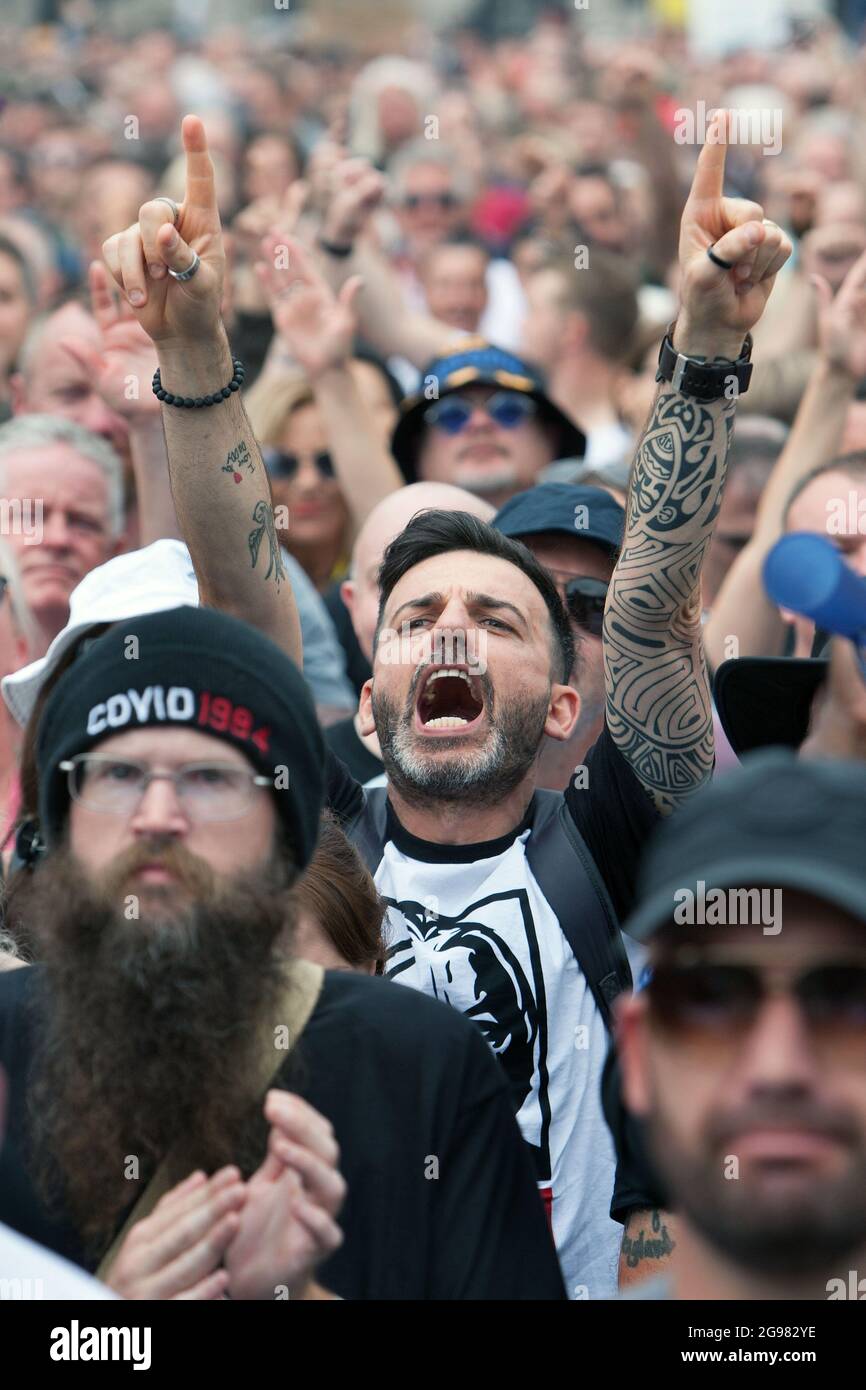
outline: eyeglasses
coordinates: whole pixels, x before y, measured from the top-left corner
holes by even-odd
[[[536,402],[529,396],[508,390],[497,392],[484,402],[475,404],[458,395],[451,395],[431,405],[424,413],[424,421],[429,426],[437,428],[452,436],[457,435],[465,428],[477,408],[484,410],[502,429],[514,429],[535,415],[537,411]]]
[[[297,454],[283,452],[273,448],[263,448],[262,457],[267,473],[274,478],[285,480],[295,477],[300,468],[301,460]],[[321,478],[333,479],[336,475],[332,457],[328,451],[321,451],[310,456]]]
[[[754,1025],[761,1009],[770,997],[781,995],[794,997],[816,1046],[835,1053],[854,1042],[859,1052],[866,1051],[866,953],[853,951],[812,963],[798,973],[783,971],[763,971],[726,953],[717,953],[704,949],[685,949],[654,966],[646,991],[651,1014],[660,1026],[683,1040],[711,1043],[718,1051],[736,1049]]]
[[[438,207],[442,211],[450,210],[458,206],[458,200],[453,192],[446,191],[438,194],[407,194],[402,198],[401,203],[404,208],[410,210],[416,210],[420,207],[425,205]]]
[[[273,786],[269,778],[232,764],[206,763],[184,764],[172,772],[155,772],[143,763],[84,754],[59,763],[60,770],[67,773],[70,796],[90,811],[127,817],[135,811],[153,780],[171,780],[178,799],[191,819],[198,821],[227,821],[242,817],[252,803],[256,787]]]
[[[567,582],[565,588],[565,603],[569,615],[575,623],[592,635],[598,637],[602,636],[605,605],[609,586],[606,582],[587,577],[576,577]]]

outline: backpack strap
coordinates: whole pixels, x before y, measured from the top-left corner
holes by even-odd
[[[342,823],[341,827],[360,854],[371,874],[375,874],[382,858],[382,849],[387,835],[387,787],[380,786],[364,790],[362,807],[356,815]]]
[[[553,911],[587,981],[606,1027],[610,1031],[612,1027],[611,1005],[618,994],[632,989],[632,976],[615,909],[600,873],[560,793],[539,791],[536,795],[537,811],[527,846],[527,861],[541,890]],[[583,871],[586,891],[577,894],[574,878],[564,867],[576,857]]]
[[[314,1011],[324,980],[324,971],[321,966],[300,959],[292,960],[287,976],[286,987],[278,1014],[282,1024],[287,1025],[293,1048]],[[175,1155],[169,1154],[159,1165],[151,1180],[106,1252],[96,1272],[96,1278],[105,1283],[125,1238],[134,1225],[151,1214],[158,1201],[185,1176]],[[288,1053],[274,1048],[274,1035],[269,1022],[262,1030],[262,1048],[259,1059],[258,1084],[263,1093],[285,1063]],[[279,1059],[275,1066],[275,1054]]]

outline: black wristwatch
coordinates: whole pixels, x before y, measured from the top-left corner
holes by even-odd
[[[676,390],[705,402],[738,395],[745,392],[748,388],[753,368],[751,361],[752,335],[747,333],[741,355],[735,360],[718,357],[711,360],[688,356],[677,352],[672,342],[672,325],[661,344],[656,382],[669,381]]]

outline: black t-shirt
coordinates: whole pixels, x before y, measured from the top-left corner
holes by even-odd
[[[356,732],[353,715],[327,726],[323,731],[326,745],[344,765],[347,771],[360,783],[364,783],[382,774],[384,769],[381,760],[375,757],[364,744]]]
[[[293,1087],[333,1123],[349,1194],[339,1219],[345,1238],[342,1248],[318,1270],[319,1282],[347,1299],[562,1299],[562,1281],[529,1161],[512,1114],[504,1079],[477,1030],[456,1012],[383,980],[327,971],[322,992],[298,1045],[292,1072]],[[38,1021],[40,967],[0,972],[0,1064],[7,1073],[10,1091],[6,1141],[0,1153],[0,1221],[83,1265],[80,1246],[67,1220],[50,1218],[32,1186],[22,1154],[27,1078]]]

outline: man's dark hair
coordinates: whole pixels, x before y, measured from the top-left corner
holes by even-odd
[[[467,512],[430,509],[416,514],[386,548],[378,577],[380,596],[376,641],[382,624],[385,605],[395,586],[409,570],[428,558],[453,552],[466,550],[504,560],[514,565],[528,577],[542,596],[548,609],[554,642],[555,663],[559,670],[558,679],[568,683],[574,660],[574,642],[568,618],[552,578],[523,544],[507,537],[487,523]]]

